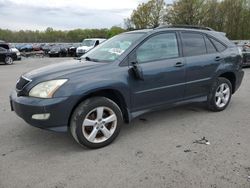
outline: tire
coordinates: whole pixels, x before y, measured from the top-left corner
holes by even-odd
[[[71,118],[70,125],[70,130],[73,137],[80,145],[92,149],[100,148],[108,145],[118,136],[121,127],[123,123],[123,118],[122,113],[119,107],[116,103],[109,99],[104,97],[94,97],[86,100],[79,104],[73,113]],[[99,117],[97,116],[99,111]]]
[[[9,65],[13,64],[13,58],[9,56],[8,56],[6,57],[5,58],[5,64]]]
[[[212,87],[208,96],[208,102],[207,100],[208,105],[208,109],[215,112],[223,111],[227,107],[230,102],[232,94],[232,86],[231,82],[227,79],[222,77],[218,77],[220,78],[217,78]]]

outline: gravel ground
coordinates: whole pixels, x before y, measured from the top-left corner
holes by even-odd
[[[191,187],[227,188],[231,187],[250,188],[250,182],[250,140],[250,69],[245,69],[245,77],[242,85],[238,92],[233,96],[231,103],[225,111],[218,113],[209,112],[201,105],[191,105],[148,114],[136,119],[130,125],[124,125],[119,136],[114,143],[107,147],[96,150],[85,149],[76,144],[69,134],[56,133],[38,129],[30,126],[10,111],[8,96],[14,86],[20,74],[35,68],[62,61],[63,59],[33,58],[25,59],[10,66],[0,65],[0,176],[0,188],[28,187],[33,188],[40,187],[67,188],[82,187],[92,188],[99,187],[141,187],[145,188],[150,187]],[[192,143],[200,138],[206,137],[211,145]]]

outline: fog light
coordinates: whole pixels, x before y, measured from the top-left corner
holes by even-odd
[[[46,113],[44,114],[36,114],[32,115],[32,119],[39,120],[45,120],[49,119],[50,115],[50,113]]]

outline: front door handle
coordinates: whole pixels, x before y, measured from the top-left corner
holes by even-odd
[[[184,63],[180,62],[177,62],[175,65],[175,67],[180,67],[184,66]]]

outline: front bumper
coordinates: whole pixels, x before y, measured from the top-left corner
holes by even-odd
[[[77,57],[80,57],[86,53],[85,51],[77,51],[76,53]]]
[[[21,55],[17,55],[17,60],[21,60],[21,58],[22,60]]]
[[[10,103],[12,111],[15,111],[17,115],[23,119],[29,124],[38,128],[51,130],[59,132],[66,132],[67,130],[68,125],[68,121],[70,117],[71,111],[73,107],[72,99],[66,97],[47,99],[42,99],[22,96],[18,97],[16,91],[13,91],[10,96]],[[49,119],[45,120],[38,120],[31,118],[35,114],[50,114]]]
[[[15,60],[21,60],[21,55],[19,54],[18,56],[17,54]]]
[[[58,52],[54,52],[53,53],[49,53],[47,54],[51,57],[58,57],[60,54]]]

